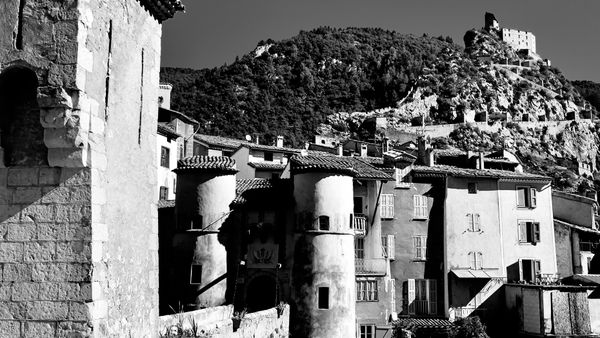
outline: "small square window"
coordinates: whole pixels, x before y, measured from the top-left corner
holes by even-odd
[[[264,155],[264,161],[267,161],[272,162],[273,160],[273,153],[269,152],[265,152]]]
[[[198,264],[193,264],[191,265],[190,276],[190,284],[193,285],[200,285],[202,281],[202,265]]]
[[[478,190],[478,188],[477,183],[471,182],[473,183],[468,183],[468,193],[471,194],[476,194]]]
[[[203,216],[201,215],[195,215],[191,222],[190,230],[191,229],[198,229],[198,230],[202,229],[203,225]]]
[[[167,200],[168,198],[168,187],[162,186],[160,187],[159,198],[161,200]]]
[[[161,147],[161,166],[167,168],[169,168],[170,156],[170,149],[166,147],[162,146]]]
[[[329,309],[329,287],[319,287],[318,290],[318,308],[321,309]]]
[[[329,220],[329,216],[319,216],[319,230],[329,231],[330,227]]]

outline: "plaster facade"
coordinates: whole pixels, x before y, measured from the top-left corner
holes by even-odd
[[[28,101],[29,115],[37,119],[22,120],[22,131],[30,130],[31,149],[23,151],[6,142],[18,121],[2,121],[3,149],[13,154],[0,170],[0,228],[7,234],[0,243],[3,269],[1,310],[2,334],[11,337],[30,336],[57,337],[152,336],[156,333],[158,296],[157,222],[155,193],[156,177],[156,102],[160,61],[161,24],[136,1],[25,1],[11,0],[0,3],[0,82],[11,87],[11,71],[34,78],[34,99]],[[18,98],[2,97],[3,114],[10,114]]]
[[[173,171],[177,166],[177,157],[178,145],[176,139],[170,136],[164,135],[159,132],[157,135],[157,150],[156,148],[157,156],[157,181],[158,183],[156,195],[160,200],[161,196],[161,187],[167,188],[166,200],[174,200],[175,198],[177,176]],[[163,150],[164,147],[169,150],[168,166],[163,166],[162,160],[160,155]]]
[[[534,53],[536,53],[536,39],[534,34],[530,32],[518,30],[514,29],[502,28],[500,34],[503,41],[510,45],[513,49],[518,50],[524,49],[532,51]]]

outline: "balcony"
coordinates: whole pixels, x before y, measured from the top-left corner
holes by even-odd
[[[356,275],[385,275],[387,271],[387,261],[385,258],[365,259],[355,258],[355,263]]]
[[[353,227],[355,235],[359,235],[364,236],[366,233],[367,218],[365,215],[361,214],[355,214],[354,216],[353,223]]]
[[[437,304],[435,301],[423,300],[413,300],[409,305],[409,314],[413,314],[421,316],[436,315],[437,313]]]
[[[597,247],[598,243],[594,242],[585,242],[581,241],[579,247],[580,245],[580,251],[586,251],[593,252],[596,247]]]

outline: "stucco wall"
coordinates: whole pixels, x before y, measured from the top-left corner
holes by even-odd
[[[552,202],[554,217],[560,220],[573,224],[591,228],[594,226],[594,217],[593,200],[584,197],[558,192],[552,193]]]
[[[541,262],[541,273],[548,274],[553,274],[557,273],[557,269],[554,232],[554,224],[552,216],[552,199],[551,186],[538,183],[528,183],[500,182],[499,187],[499,193],[502,224],[504,262],[507,269],[516,264],[518,265],[519,259],[539,259]],[[523,243],[519,243],[518,234],[518,220],[530,220],[540,223],[540,242],[535,244]],[[528,186],[537,188],[537,208],[517,208],[516,186]]]
[[[571,230],[569,226],[563,224],[558,222],[554,222],[555,247],[556,251],[557,267],[557,272],[563,277],[569,276],[573,274],[573,262],[572,253],[571,234]]]
[[[291,279],[293,284],[292,296],[295,303],[295,313],[291,315],[294,321],[291,325],[296,336],[325,337],[337,337],[354,336],[355,314],[355,292],[354,238],[349,222],[353,207],[352,177],[323,173],[303,173],[294,175],[294,195],[296,202],[296,214],[307,212],[314,214],[314,221],[308,221],[304,224],[300,224],[295,244],[294,263]],[[318,291],[320,287],[329,287],[329,309],[318,309]],[[317,218],[321,215],[329,216],[330,231],[308,230],[317,226]]]
[[[157,160],[156,164],[158,169],[157,172],[157,180],[158,184],[157,189],[156,196],[159,197],[160,187],[163,186],[168,188],[168,200],[174,200],[176,188],[175,183],[177,175],[171,171],[177,167],[177,144],[176,140],[167,138],[166,136],[158,134],[157,137]],[[169,168],[163,167],[161,165],[161,158],[160,156],[162,147],[167,147],[170,151],[169,164]]]

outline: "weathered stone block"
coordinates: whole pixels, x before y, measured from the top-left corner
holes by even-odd
[[[21,262],[23,259],[23,243],[0,242],[0,262],[5,262],[10,263]]]
[[[56,242],[35,242],[31,243],[25,243],[24,260],[27,262],[43,262],[54,261],[56,258]]]
[[[31,279],[34,281],[44,282],[53,281],[66,281],[68,277],[67,276],[67,272],[68,268],[66,263],[37,263],[33,265],[31,272]]]
[[[7,181],[7,186],[33,186],[38,184],[38,180],[39,170],[38,168],[8,168]]]
[[[32,266],[25,264],[5,264],[3,268],[3,281],[8,282],[26,282],[32,280]]]
[[[65,225],[65,231],[64,240],[91,240],[91,236],[92,228],[89,224],[75,223],[70,223]]]
[[[0,332],[7,337],[19,337],[21,336],[20,331],[20,322],[16,321],[8,320],[4,320],[0,321]]]
[[[11,204],[12,202],[12,198],[13,190],[15,189],[5,188],[0,188],[0,205],[4,205]]]
[[[74,282],[91,282],[91,264],[82,263],[84,264],[76,263],[67,264],[67,281]]]
[[[54,301],[59,300],[69,300],[82,301],[86,300],[82,293],[79,283],[60,282],[48,282],[44,283],[40,283],[39,296],[39,300],[50,300]]]
[[[72,147],[73,148],[52,148],[48,149],[48,162],[50,166],[61,167],[66,167],[77,168],[86,167],[88,159],[87,151],[84,149]]]
[[[39,301],[35,301],[31,302],[27,302],[27,319],[44,320],[63,320],[67,318],[68,314],[69,306],[69,302]]]
[[[0,301],[0,320],[18,320],[25,319],[27,310],[25,303],[19,302],[14,302]]]
[[[89,262],[91,258],[91,247],[90,242],[86,243],[82,241],[73,241],[71,242],[58,242],[56,250],[56,260],[63,262]]]
[[[68,187],[61,186],[59,187],[44,187],[42,191],[43,191],[42,203],[50,204],[51,203],[62,204],[71,203],[71,193],[72,189]]]
[[[72,109],[73,105],[72,100],[70,96],[63,87],[48,86],[46,87],[40,87],[38,91],[38,103],[41,108],[49,108],[62,107]]]
[[[36,228],[35,224],[29,223],[21,223],[19,224],[8,224],[7,227],[6,237],[5,237],[7,241],[29,241],[36,238]]]
[[[90,314],[88,308],[88,307],[85,303],[81,302],[71,302],[69,306],[69,310],[68,319],[73,320],[79,321],[83,321],[90,320]]]
[[[13,200],[12,198],[13,203],[20,204],[29,204],[37,202],[41,200],[42,193],[41,192],[41,188],[37,187],[19,187],[14,190],[13,195]]]
[[[78,126],[76,127],[54,128],[44,129],[44,141],[45,145],[49,148],[84,148],[87,144],[87,133],[82,132]]]
[[[3,187],[7,185],[7,180],[8,168],[0,168],[0,187]]]
[[[21,210],[21,206],[17,205],[0,205],[0,222],[9,223],[16,223],[20,222],[22,213]]]
[[[56,324],[51,322],[25,322],[23,326],[24,336],[28,338],[31,337],[54,337],[56,334]]]
[[[56,223],[38,223],[36,227],[36,234],[38,240],[58,240],[65,239],[65,233],[66,224]]]
[[[53,186],[58,185],[60,181],[59,181],[61,173],[61,172],[60,168],[40,168],[39,173],[39,185],[47,186],[49,185]]]
[[[57,334],[57,338],[84,338],[91,337],[92,328],[91,328],[90,324],[86,323],[78,322],[60,322],[58,325]],[[100,333],[103,332],[96,327],[95,330]],[[104,330],[104,334],[106,337],[106,330]]]
[[[40,112],[40,122],[44,128],[64,128],[67,124],[67,122],[70,118],[72,113],[71,109],[64,107],[59,107],[55,108],[43,109]]]
[[[91,184],[90,179],[91,178],[90,169],[86,168],[64,168],[61,173],[60,182],[66,186],[74,186],[89,185]]]
[[[55,207],[52,205],[32,205],[25,208],[22,212],[22,219],[21,217],[22,222],[50,222],[54,221],[55,213]]]
[[[12,301],[31,301],[39,299],[38,298],[39,289],[40,283],[23,282],[14,282],[12,289]]]
[[[3,282],[1,283],[0,284],[0,301],[2,301],[11,300],[12,284],[12,283]]]

